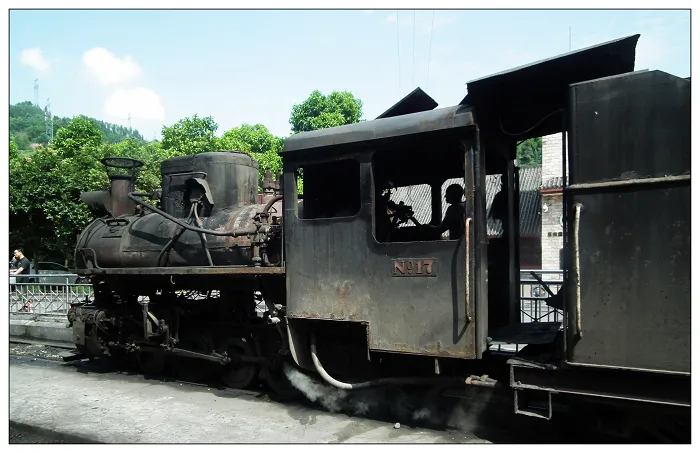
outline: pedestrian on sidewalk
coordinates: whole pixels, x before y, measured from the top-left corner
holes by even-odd
[[[25,284],[30,282],[30,277],[27,276],[30,272],[30,268],[31,264],[28,258],[24,254],[23,248],[19,248],[14,251],[14,258],[13,262],[16,263],[16,269],[10,271],[10,275],[16,275],[16,283],[21,284]],[[28,303],[24,303],[23,311],[28,311]]]

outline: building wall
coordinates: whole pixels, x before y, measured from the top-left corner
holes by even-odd
[[[563,228],[562,224],[563,204],[563,197],[560,190],[553,193],[548,193],[548,187],[551,187],[552,179],[562,177],[562,144],[561,133],[543,137],[542,142],[542,183],[545,190],[542,194],[541,219],[541,232],[542,250],[541,255],[542,269],[547,270],[561,269],[561,250],[563,246]]]
[[[543,193],[542,198],[543,207],[541,211],[542,213],[542,234],[541,238],[542,246],[541,259],[542,265],[542,269],[548,270],[561,269],[560,256],[560,251],[563,247],[563,227],[560,222],[561,222],[563,198],[561,194],[549,195]],[[545,212],[545,203],[547,207]]]
[[[542,178],[543,182],[553,178],[562,176],[562,137],[560,133],[542,137]],[[568,167],[567,169],[567,176],[568,174]]]

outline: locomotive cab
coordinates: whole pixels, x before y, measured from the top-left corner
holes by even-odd
[[[303,205],[291,194],[284,198],[285,264],[287,275],[287,315],[291,350],[298,365],[312,370],[311,343],[318,337],[318,355],[334,373],[373,367],[372,356],[401,355],[428,359],[478,359],[487,348],[487,327],[478,320],[486,320],[485,267],[482,262],[486,244],[486,212],[483,191],[483,157],[471,108],[458,106],[430,111],[424,111],[293,136],[286,140],[284,155],[284,193],[298,194],[297,177],[303,175]],[[434,231],[446,211],[445,187],[456,182],[465,188],[463,233],[453,240]],[[339,353],[349,360],[332,361]]]

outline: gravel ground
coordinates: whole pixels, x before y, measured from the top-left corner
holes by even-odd
[[[38,358],[46,360],[58,361],[62,362],[63,360],[60,354],[71,351],[67,349],[37,344],[30,344],[10,343],[9,354],[17,356]]]

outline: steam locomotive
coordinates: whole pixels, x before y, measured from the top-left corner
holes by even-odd
[[[112,182],[109,190],[82,194],[82,199],[101,215],[80,234],[75,251],[77,272],[90,278],[95,299],[72,307],[69,314],[77,347],[87,355],[136,360],[144,373],[158,373],[171,366],[183,378],[196,380],[218,373],[225,385],[241,389],[261,380],[280,396],[295,393],[283,371],[290,365],[347,391],[381,385],[480,387],[511,392],[515,413],[550,419],[557,399],[588,399],[618,407],[637,405],[689,415],[690,398],[690,81],[659,71],[633,71],[638,34],[469,82],[467,96],[456,106],[436,109],[436,102],[418,88],[375,120],[294,135],[285,141],[281,175],[266,174],[258,195],[258,162],[240,151],[218,151],[168,159],[161,164],[162,190],[152,194],[133,192],[139,162],[121,158],[104,159]],[[519,182],[515,161],[517,144],[524,139],[561,133],[564,212],[564,286],[547,304],[563,310],[565,322],[520,323],[519,272]],[[443,237],[444,187],[455,180],[465,189],[459,238]],[[501,175],[502,210],[487,210],[485,184],[487,175]],[[422,221],[416,220],[418,207],[396,201],[401,188],[423,186]],[[490,350],[494,341],[527,345],[506,357]],[[503,235],[494,239],[487,236],[487,220],[496,214],[503,223]]]

